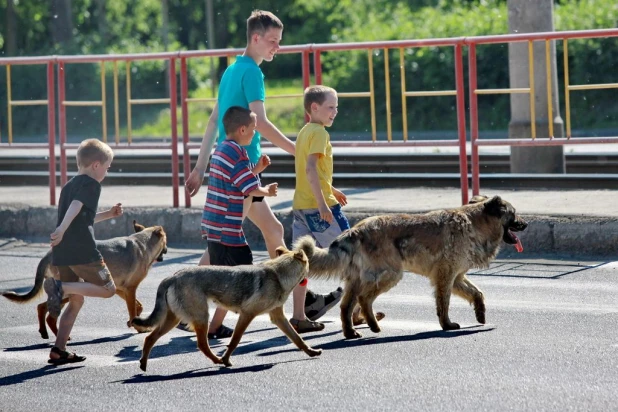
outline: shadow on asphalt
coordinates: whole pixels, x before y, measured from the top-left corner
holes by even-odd
[[[169,375],[146,375],[144,374],[136,375],[128,379],[109,382],[112,383],[121,383],[125,384],[146,383],[166,381],[193,378],[200,378],[214,376],[218,376],[226,374],[234,374],[252,372],[262,372],[270,369],[277,365],[286,363],[310,361],[312,359],[308,358],[307,359],[295,360],[242,367],[232,367],[230,368],[214,366],[206,369],[200,369]]]
[[[531,279],[560,279],[565,276],[580,272],[594,269],[610,263],[609,261],[585,265],[583,264],[553,263],[541,263],[506,261],[492,263],[488,269],[483,269],[476,272],[469,272],[466,276],[491,277],[520,278]],[[537,271],[544,274],[536,276],[528,273]],[[516,273],[519,269],[526,274],[520,275]],[[540,269],[531,269],[531,266],[538,267]],[[547,272],[556,274],[546,275]]]
[[[351,340],[343,339],[319,345],[314,347],[316,349],[333,350],[331,349],[344,349],[352,347],[357,347],[369,345],[374,345],[422,340],[440,338],[452,338],[477,334],[494,330],[494,328],[471,330],[473,328],[483,327],[481,326],[471,326],[453,331],[435,331],[423,332],[412,335],[406,335],[383,337],[367,337]],[[286,349],[286,350],[266,352],[258,356],[272,356],[287,352],[293,351],[293,349]],[[341,333],[339,330],[335,333]]]
[[[133,336],[133,333],[126,333],[116,336],[93,339],[92,340],[84,341],[77,342],[69,341],[69,346],[81,346],[93,344],[106,343],[111,342],[115,342],[127,339]],[[51,348],[53,345],[53,341],[47,341],[49,342],[37,344],[25,346],[4,348],[4,352],[18,352],[23,351],[38,350],[47,348]]]
[[[19,384],[23,383],[30,380],[48,376],[54,374],[61,372],[65,372],[77,369],[83,368],[85,366],[75,366],[71,367],[59,368],[54,365],[47,365],[39,369],[25,372],[14,375],[0,378],[0,387],[5,386]]]

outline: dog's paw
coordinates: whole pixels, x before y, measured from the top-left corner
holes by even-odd
[[[140,360],[140,369],[145,372],[147,368],[147,360]]]
[[[479,307],[475,308],[475,313],[476,319],[479,323],[484,324],[486,323],[485,312],[485,308],[477,308]]]
[[[233,365],[229,359],[230,358],[221,358],[219,363],[222,363],[225,367],[229,367],[233,366]]]
[[[375,326],[370,326],[370,330],[375,333],[377,333],[381,332],[381,328],[376,324]]]
[[[348,330],[344,331],[344,337],[347,339],[357,339],[362,337],[363,335],[354,329],[350,329],[352,330]]]
[[[460,325],[458,323],[450,322],[443,325],[442,326],[443,330],[447,331],[450,330],[456,330],[460,329]]]
[[[311,357],[313,357],[321,355],[322,351],[323,350],[319,349],[308,348],[305,352]]]
[[[39,329],[39,332],[42,338],[45,339],[49,339],[49,335],[47,329]]]

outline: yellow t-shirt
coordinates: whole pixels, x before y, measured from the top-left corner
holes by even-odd
[[[307,178],[306,167],[309,155],[318,153],[322,155],[317,162],[317,170],[321,189],[325,200],[330,208],[338,203],[332,192],[333,164],[332,146],[330,142],[330,137],[324,126],[313,123],[308,123],[301,130],[298,135],[296,140],[295,161],[296,183],[293,201],[293,210],[306,209],[313,209],[318,208],[318,204],[312,191]]]

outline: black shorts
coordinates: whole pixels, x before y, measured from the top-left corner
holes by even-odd
[[[228,266],[249,265],[253,264],[252,252],[248,245],[242,246],[227,246],[217,242],[208,241],[208,249],[211,265],[224,266]]]
[[[264,198],[263,196],[259,197],[253,196],[252,199],[252,203],[258,202],[262,202]],[[250,196],[244,196],[245,199]]]

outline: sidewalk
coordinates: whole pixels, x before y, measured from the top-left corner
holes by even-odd
[[[529,221],[530,227],[521,236],[525,252],[534,254],[551,253],[556,254],[602,256],[618,255],[618,190],[562,190],[558,191],[524,190],[494,190],[482,193],[490,196],[499,195],[513,204],[517,211]],[[97,224],[97,239],[125,235],[131,231],[133,218],[145,225],[163,224],[171,243],[201,245],[199,226],[206,189],[205,184],[192,201],[192,208],[184,208],[184,192],[179,193],[181,208],[172,208],[172,188],[167,186],[106,186],[104,181],[99,206],[105,208],[119,202],[125,207],[125,215],[116,222]],[[396,212],[417,213],[438,209],[458,207],[461,203],[461,191],[457,188],[343,188],[349,203],[344,209],[352,224],[367,216]],[[56,217],[56,208],[49,205],[49,188],[40,186],[0,187],[0,237],[36,237],[47,238],[54,228]],[[281,188],[278,197],[268,199],[274,212],[283,224],[286,231],[286,242],[291,242],[291,210],[293,189]],[[260,248],[264,246],[261,233],[248,221],[245,230],[252,247]]]

